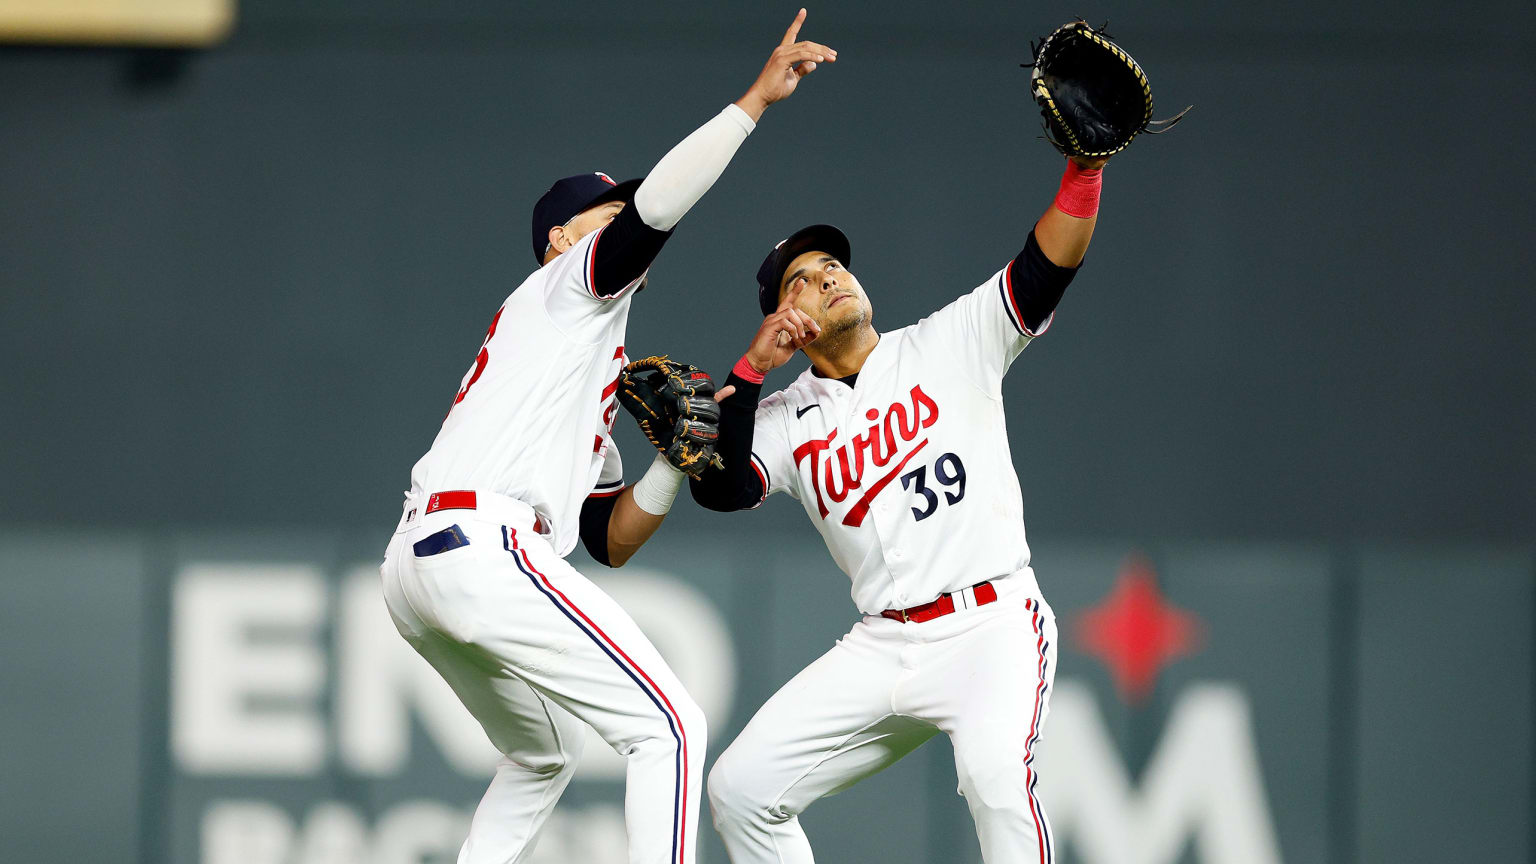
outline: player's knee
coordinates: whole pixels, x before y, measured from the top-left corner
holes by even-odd
[[[723,830],[732,825],[767,822],[772,823],[782,822],[791,815],[776,811],[772,797],[761,783],[752,782],[762,773],[755,770],[748,756],[738,749],[728,749],[717,761],[709,773],[706,789],[711,805],[712,817],[717,828]]]
[[[574,768],[579,761],[580,751],[579,746],[575,752],[563,749],[558,751],[538,752],[525,751],[505,754],[498,769],[516,773],[541,775],[551,777]]]
[[[556,770],[572,769],[579,763],[586,744],[586,735],[579,729],[576,734],[568,734],[561,737],[559,755],[560,766]]]
[[[739,782],[738,775],[731,750],[727,750],[715,763],[707,778],[706,789],[710,802],[713,821],[717,828],[748,819],[753,808],[746,790]]]
[[[703,759],[706,751],[708,731],[705,715],[695,702],[683,692],[679,691],[671,697],[662,714],[654,715],[649,721],[636,728],[639,734],[628,742],[614,743],[615,749],[622,754],[629,755],[637,751],[658,752],[663,750],[674,751],[684,748],[691,761]]]
[[[503,755],[502,764],[529,773],[553,776],[575,768],[581,759],[586,741],[585,730],[572,717],[566,722],[558,723],[548,735],[529,736],[515,733],[509,729],[499,728],[494,731],[487,727],[493,743]]]
[[[707,747],[708,725],[704,712],[692,698],[684,694],[673,703],[689,753],[702,757]]]
[[[961,790],[972,806],[990,809],[1010,809],[1027,806],[1029,768],[1025,765],[1025,755],[1020,747],[984,746],[956,747],[956,760]]]
[[[482,724],[493,744],[502,755],[500,765],[509,769],[537,774],[552,775],[574,768],[580,760],[585,747],[585,735],[582,727],[570,725],[557,728],[552,736],[527,736],[502,727]]]

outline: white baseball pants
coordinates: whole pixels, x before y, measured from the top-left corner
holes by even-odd
[[[1046,716],[1056,660],[1056,629],[1051,609],[1038,598],[1012,593],[1003,579],[996,603],[955,612],[920,624],[872,616],[864,618],[828,652],[787,683],[758,712],[713,767],[708,782],[713,819],[734,864],[811,864],[814,855],[796,817],[815,800],[842,790],[896,762],[938,732],[947,733],[954,746],[959,787],[971,810],[985,861],[991,864],[1050,864],[1053,857],[1050,827],[1034,791],[1038,775],[1032,763]]]
[[[631,864],[693,864],[706,737],[705,716],[625,610],[560,557],[533,529],[534,514],[527,504],[479,492],[477,510],[454,509],[403,519],[381,566],[386,604],[401,634],[442,675],[503,755],[489,789],[478,806],[458,860],[462,864],[510,864],[527,860],[539,830],[571,778],[582,742],[581,721],[589,724],[628,761],[625,814]],[[430,554],[454,525],[467,543]]]

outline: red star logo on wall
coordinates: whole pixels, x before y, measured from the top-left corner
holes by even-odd
[[[1161,669],[1173,660],[1195,653],[1202,638],[1202,626],[1193,615],[1168,604],[1160,593],[1150,563],[1134,555],[1123,564],[1111,592],[1098,606],[1079,613],[1073,621],[1074,639],[1082,650],[1099,658],[1108,667],[1121,698],[1130,703],[1143,703],[1151,693]]]

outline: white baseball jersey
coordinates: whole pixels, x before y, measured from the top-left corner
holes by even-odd
[[[613,295],[601,295],[593,286],[593,250],[607,228],[588,234],[562,254],[529,276],[506,300],[493,319],[483,343],[432,446],[412,469],[412,489],[425,495],[448,490],[483,490],[513,497],[534,507],[550,545],[563,557],[579,540],[579,512],[585,498],[597,487],[606,492],[622,487],[622,465],[610,432],[618,409],[616,394],[618,374],[625,364],[624,343],[631,298],[644,274]]]
[[[1012,295],[1012,263],[987,282],[914,325],[883,334],[852,386],[805,371],[792,385],[761,400],[755,420],[753,462],[767,494],[783,490],[800,499],[838,565],[851,577],[854,604],[866,614],[914,606],[985,580],[1008,576],[1027,581],[1027,594],[1038,597],[1023,525],[1021,494],[1008,443],[1001,392],[1002,375],[1032,338],[1050,327],[1049,317],[1035,334],[1027,331]]]

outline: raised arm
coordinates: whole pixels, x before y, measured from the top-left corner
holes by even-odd
[[[1101,159],[1069,159],[1056,198],[1036,223],[1025,244],[1006,272],[1007,287],[1025,334],[1032,336],[1043,333],[1054,311],[1084,258],[1096,225],[1103,166],[1107,160]]]
[[[592,282],[598,298],[616,297],[643,275],[663,247],[669,233],[720,177],[728,164],[768,107],[794,93],[800,80],[816,69],[819,62],[836,62],[836,52],[827,46],[797,39],[806,14],[802,8],[761,72],[745,94],[678,143],[652,169],[634,194],[634,203],[600,231],[593,250]]]
[[[798,40],[798,34],[806,16],[805,9],[801,9],[757,78],[742,97],[673,148],[652,170],[636,192],[635,205],[639,215],[647,225],[660,230],[670,230],[716,181],[736,151],[769,106],[790,96],[796,89],[800,80],[816,69],[819,62],[836,62],[836,51],[818,43]]]
[[[1102,178],[1102,170],[1107,159],[1069,159],[1057,197],[1035,226],[1034,232],[1041,250],[1052,263],[1061,267],[1077,267],[1083,260],[1096,224]]]

